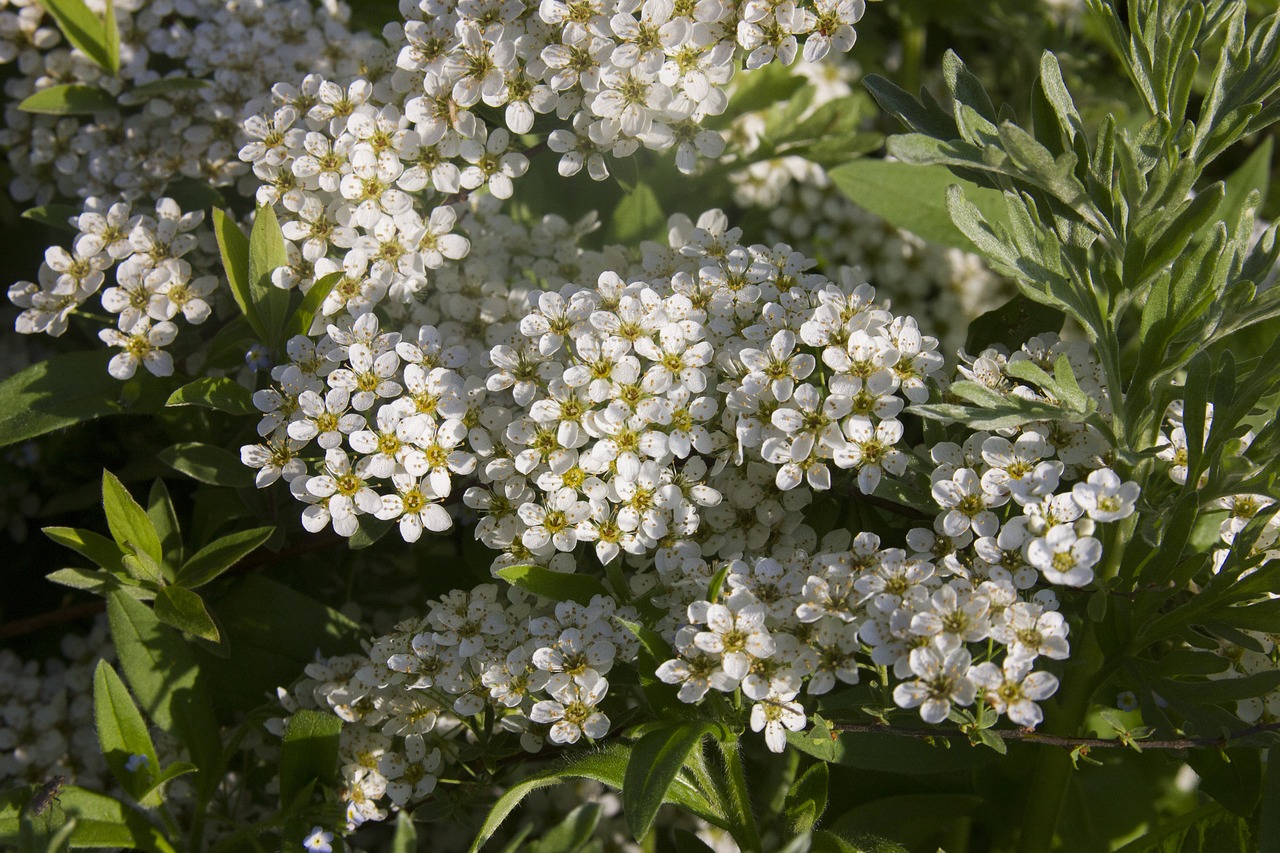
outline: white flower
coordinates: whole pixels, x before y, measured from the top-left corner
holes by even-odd
[[[804,728],[806,716],[802,705],[795,701],[796,692],[772,693],[752,706],[750,722],[753,731],[764,731],[766,742],[771,752],[780,753],[786,749],[786,731],[798,731]]]
[[[1085,483],[1076,483],[1072,490],[1072,497],[1085,513],[1095,521],[1108,522],[1123,519],[1133,514],[1140,489],[1139,485],[1135,482],[1122,483],[1118,475],[1109,468],[1091,471]]]
[[[932,645],[912,649],[909,657],[910,669],[917,677],[915,681],[903,682],[896,686],[893,694],[896,704],[904,708],[920,707],[921,718],[926,722],[935,724],[944,721],[950,713],[952,703],[969,706],[975,698],[976,686],[968,675],[972,658],[968,650],[962,647],[945,654]]]
[[[1094,576],[1093,567],[1102,556],[1102,543],[1091,536],[1078,537],[1074,524],[1059,524],[1049,529],[1043,537],[1032,540],[1027,546],[1027,559],[1051,583],[1080,588],[1092,581]]]
[[[309,853],[332,853],[332,842],[334,837],[332,833],[324,831],[322,827],[318,826],[314,826],[311,831],[303,841],[303,845]]]
[[[594,708],[608,691],[608,681],[593,671],[588,671],[566,683],[553,693],[554,700],[544,700],[535,704],[529,715],[531,720],[538,723],[551,723],[550,738],[553,742],[564,744],[576,743],[583,735],[593,739],[601,738],[608,733],[610,723],[608,717]]]
[[[1026,658],[1007,657],[1000,669],[992,662],[981,663],[970,670],[970,676],[984,699],[997,713],[1005,714],[1015,723],[1026,728],[1034,728],[1043,720],[1043,713],[1036,703],[1053,695],[1059,684],[1057,677],[1045,672],[1031,672],[1032,661]]]
[[[173,342],[177,334],[177,328],[172,322],[162,321],[153,324],[150,317],[141,317],[125,334],[113,328],[99,331],[99,337],[106,343],[112,346],[120,347],[122,351],[112,358],[108,366],[108,373],[117,379],[126,380],[133,377],[140,363],[152,374],[158,376],[169,376],[174,372],[172,355],[159,349]]]

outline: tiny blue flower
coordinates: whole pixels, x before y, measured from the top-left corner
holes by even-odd
[[[1119,710],[1126,712],[1136,710],[1139,704],[1136,694],[1132,691],[1125,690],[1118,693],[1116,700],[1116,704]]]
[[[256,371],[268,368],[271,364],[269,349],[263,343],[254,343],[246,352],[244,356],[245,363],[252,369]]]
[[[303,843],[308,853],[332,853],[332,846],[333,834],[329,832],[324,832],[321,826],[314,826],[308,836],[304,839]]]
[[[147,756],[142,754],[132,754],[125,763],[125,768],[128,772],[133,773],[147,766],[149,762]]]

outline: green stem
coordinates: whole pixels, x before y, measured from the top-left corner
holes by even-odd
[[[1062,806],[1073,769],[1070,753],[1062,749],[1048,749],[1039,755],[1031,782],[1016,853],[1046,853],[1051,850]],[[1064,678],[1064,687],[1056,707],[1048,709],[1045,728],[1048,732],[1066,736],[1075,736],[1084,722],[1092,696],[1102,677],[1103,656],[1092,623],[1085,623],[1083,635],[1076,657],[1078,663],[1076,675]]]
[[[920,88],[927,35],[927,27],[924,23],[918,22],[915,15],[905,11],[902,16],[902,54],[901,85],[908,93],[915,93]]]
[[[732,819],[735,839],[745,853],[762,853],[761,841],[750,799],[746,776],[738,741],[734,739],[726,741],[716,740],[725,764],[727,789],[724,806],[726,812]]]

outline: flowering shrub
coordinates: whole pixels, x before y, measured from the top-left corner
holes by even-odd
[[[1014,10],[964,3],[976,23],[921,2],[660,0],[318,2],[247,0],[0,0],[8,194],[36,256],[14,253],[0,423],[6,484],[1,506],[23,601],[5,604],[0,667],[0,840],[19,849],[261,850],[780,850],[1260,850],[1280,839],[1280,523],[1275,204],[1267,202],[1280,81],[1280,16],[1238,0],[1090,0]]]

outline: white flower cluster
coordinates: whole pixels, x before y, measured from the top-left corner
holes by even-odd
[[[386,817],[386,807],[404,809],[428,796],[481,736],[510,737],[509,750],[539,751],[546,740],[563,745],[607,735],[611,722],[600,707],[608,692],[607,675],[616,661],[634,661],[639,643],[617,620],[635,620],[636,613],[601,595],[584,605],[568,602],[536,606],[520,591],[510,589],[504,602],[496,585],[482,585],[469,591],[457,590],[428,604],[427,616],[398,624],[393,632],[376,640],[367,654],[334,658],[307,666],[307,679],[279,695],[287,710],[315,706],[331,711],[346,721],[339,751],[349,827]]]
[[[108,364],[111,375],[122,380],[132,378],[140,364],[156,376],[173,374],[173,357],[162,349],[174,341],[179,329],[173,321],[180,316],[189,324],[201,324],[211,316],[211,304],[219,279],[213,275],[195,275],[193,268],[212,269],[214,253],[202,248],[196,230],[205,219],[202,210],[185,214],[173,199],[160,198],[154,214],[134,214],[128,201],[107,205],[98,198],[87,199],[84,212],[72,220],[79,229],[70,252],[56,245],[46,251],[38,283],[18,282],[8,289],[9,300],[22,310],[15,327],[22,334],[45,333],[56,337],[66,332],[70,315],[100,290],[102,308],[116,316],[115,328],[103,329],[98,335],[104,342],[121,350]],[[115,284],[104,288],[107,273],[114,269]]]
[[[1247,630],[1241,632],[1246,639],[1240,643],[1221,641],[1215,651],[1227,660],[1222,671],[1210,674],[1211,679],[1242,678],[1274,671],[1280,667],[1280,633],[1267,633]],[[1260,696],[1253,696],[1238,700],[1236,704],[1236,714],[1247,723],[1260,724],[1280,722],[1280,687]]]
[[[0,650],[0,787],[28,784],[45,784],[58,775],[65,776],[69,783],[96,790],[106,790],[115,783],[98,746],[93,707],[93,676],[98,659],[114,659],[105,619],[100,619],[87,635],[65,634],[61,641],[62,656],[40,662],[23,660],[8,649]]]
[[[0,0],[0,63],[16,62],[18,74],[5,81],[7,103],[0,141],[15,176],[8,189],[18,200],[46,204],[58,197],[72,199],[93,197],[155,202],[173,182],[186,178],[229,189],[249,170],[236,157],[245,140],[239,125],[245,104],[269,90],[273,82],[324,69],[336,74],[356,74],[386,53],[378,40],[346,28],[347,8],[336,3],[312,4],[303,0],[237,0],[118,0],[114,5],[120,37],[121,73],[113,77],[63,40],[53,21],[34,0]],[[17,103],[37,92],[62,83],[95,86],[120,99],[121,108],[82,116],[37,115],[17,110]],[[173,84],[168,90],[156,91],[154,85],[168,79],[205,81],[205,85]],[[89,5],[98,16],[105,12],[103,0],[90,0]],[[147,98],[131,94],[141,86],[152,86]]]
[[[592,287],[567,282],[557,290],[494,292],[514,322],[510,328],[490,328],[486,340],[504,340],[475,354],[431,325],[412,326],[404,333],[382,333],[372,313],[330,330],[318,346],[299,338],[290,347],[294,363],[274,369],[277,386],[257,394],[266,444],[243,450],[245,462],[261,469],[260,486],[285,473],[299,498],[311,504],[304,517],[309,528],[354,533],[360,514],[399,519],[406,538],[449,527],[449,517],[437,504],[452,493],[454,478],[475,472],[481,484],[466,490],[465,503],[482,515],[476,534],[506,564],[549,561],[591,542],[601,563],[697,535],[708,553],[764,548],[772,536],[798,526],[792,515],[809,501],[809,490],[832,488],[832,468],[855,470],[862,491],[873,492],[883,473],[898,476],[906,470],[898,416],[906,403],[928,399],[926,380],[942,367],[935,340],[921,335],[913,322],[874,305],[875,290],[846,269],[838,282],[808,272],[813,262],[785,246],[743,246],[720,212],[712,211],[695,222],[673,217],[669,247],[648,244],[640,264],[600,273]],[[326,452],[324,471],[310,477],[296,455],[314,438]],[[473,239],[498,252],[492,231],[477,220],[466,226]],[[388,480],[394,491],[378,491],[377,482]]]

